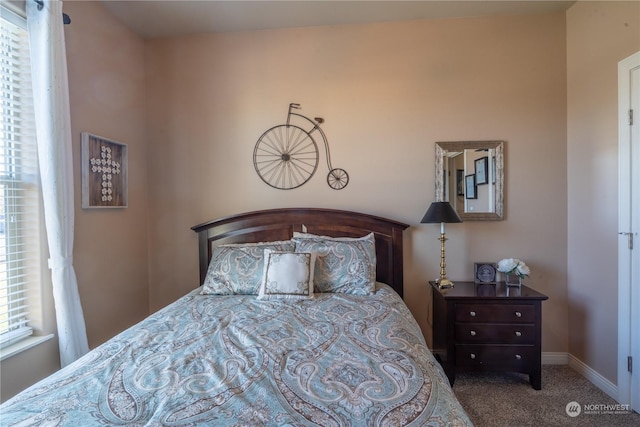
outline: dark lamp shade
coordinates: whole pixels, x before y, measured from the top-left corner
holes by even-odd
[[[444,201],[442,202],[433,202],[428,209],[421,221],[421,223],[458,223],[462,222],[462,221],[457,213],[450,204],[449,202]]]

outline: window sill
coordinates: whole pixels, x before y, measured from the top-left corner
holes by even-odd
[[[32,348],[49,340],[54,338],[54,334],[48,334],[50,335],[38,336],[31,336],[11,345],[1,348],[0,349],[0,361],[4,360],[28,349]]]

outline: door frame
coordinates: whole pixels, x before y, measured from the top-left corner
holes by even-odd
[[[638,295],[633,295],[631,287],[632,280],[631,269],[632,256],[628,248],[628,235],[618,234],[618,355],[617,360],[618,370],[618,401],[622,404],[631,404],[632,374],[627,371],[627,356],[633,356],[635,367],[635,376],[640,375],[640,356],[637,342],[632,341],[631,331],[631,324],[640,324],[640,308],[632,309],[632,298],[638,299]],[[631,104],[631,71],[636,68],[640,68],[640,51],[619,62],[618,66],[619,128],[619,143],[618,160],[619,168],[618,233],[625,233],[638,230],[631,230],[631,179],[631,131],[631,127],[629,123],[629,111]],[[636,111],[635,123],[640,122],[640,111]],[[640,246],[640,239],[636,239],[635,245]],[[640,393],[640,390],[633,389],[635,393]],[[637,412],[640,408],[634,407]]]

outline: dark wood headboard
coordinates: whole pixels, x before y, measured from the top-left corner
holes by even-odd
[[[403,296],[403,232],[409,225],[392,220],[363,213],[339,210],[315,208],[284,208],[278,209],[257,211],[239,214],[214,220],[191,227],[199,235],[199,259],[200,283],[203,283],[214,247],[221,244],[259,242],[291,239],[294,231],[302,231],[305,226],[308,233],[336,237],[361,237],[371,232],[375,234],[377,267],[377,280],[392,286],[401,297]]]

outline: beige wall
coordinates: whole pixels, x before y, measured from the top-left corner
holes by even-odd
[[[618,163],[618,96],[617,65],[619,61],[640,50],[640,2],[588,2],[576,3],[567,13],[567,73],[568,124],[567,128],[568,172],[568,248],[569,352],[612,382],[617,383],[617,302],[618,296],[617,275]]]
[[[72,127],[75,189],[75,233],[74,260],[85,317],[90,346],[94,347],[148,315],[147,230],[148,221],[147,142],[145,130],[145,102],[144,43],[139,37],[120,24],[97,2],[65,2],[64,9],[71,17],[73,23],[65,28],[70,92],[71,122]],[[127,144],[129,160],[129,207],[125,209],[104,209],[82,210],[81,202],[80,135],[83,130]],[[58,344],[53,340],[10,358],[2,362],[2,400],[6,399],[59,367]],[[53,310],[50,303],[45,309]],[[51,330],[55,330],[55,325],[49,325]]]
[[[499,222],[470,222],[448,226],[447,261],[449,276],[455,280],[472,279],[475,261],[496,261],[503,257],[520,257],[531,266],[533,286],[551,297],[544,305],[543,351],[567,352],[566,253],[566,69],[564,13],[534,16],[458,19],[204,35],[156,40],[147,44],[149,134],[150,230],[150,302],[153,311],[198,285],[196,237],[189,227],[204,221],[242,211],[289,206],[310,206],[352,209],[389,217],[413,225],[406,233],[405,280],[406,300],[430,342],[430,292],[426,282],[439,274],[439,227],[418,223],[434,197],[434,142],[450,140],[506,140],[506,220]],[[322,162],[316,174],[306,185],[291,191],[274,190],[263,183],[253,170],[252,151],[257,138],[269,127],[284,122],[289,102],[301,102],[305,114],[325,117],[324,129],[330,140],[333,166],[345,168],[352,178],[345,190],[335,191],[326,186],[326,165]]]
[[[70,3],[65,5],[65,11],[73,18],[73,23],[65,31],[69,72],[74,158],[78,167],[76,171],[76,237],[74,258],[83,308],[85,312],[90,346],[94,347],[148,315],[147,231],[148,219],[147,143],[145,119],[145,99],[144,42],[112,18],[101,5],[91,2]],[[128,207],[124,209],[81,209],[80,134],[84,131],[118,141],[127,145],[128,159]]]
[[[551,297],[543,305],[543,352],[570,352],[615,383],[616,275],[615,241],[616,223],[617,96],[616,69],[619,60],[640,49],[637,2],[580,2],[564,13],[537,16],[457,19],[195,36],[144,42],[117,22],[96,2],[65,2],[65,10],[74,21],[66,30],[70,83],[76,184],[76,269],[92,347],[145,316],[198,285],[196,237],[189,227],[203,221],[241,211],[288,206],[312,206],[351,209],[387,216],[413,225],[406,233],[405,270],[406,300],[430,342],[430,294],[425,282],[439,273],[438,227],[418,222],[433,199],[433,154],[435,141],[491,139],[506,140],[506,220],[499,222],[469,222],[447,226],[448,275],[454,279],[471,279],[474,261],[493,261],[510,255],[524,259],[532,268],[531,285]],[[295,191],[278,191],[264,185],[254,172],[251,157],[256,138],[269,127],[284,120],[288,102],[301,102],[304,114],[325,116],[334,166],[346,169],[352,178],[347,188],[338,192],[327,188],[324,162],[310,182]],[[81,210],[80,205],[80,131],[88,131],[126,143],[129,149],[129,208],[120,210]],[[18,389],[5,388],[7,373],[32,375],[32,366],[57,364],[57,346],[48,344],[3,362],[2,398]]]

